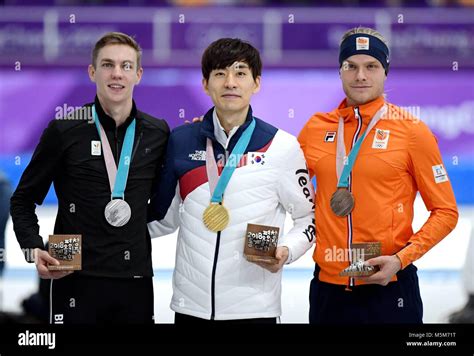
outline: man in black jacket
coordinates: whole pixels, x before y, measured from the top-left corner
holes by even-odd
[[[11,200],[11,212],[15,233],[28,261],[35,262],[40,277],[52,279],[50,323],[153,323],[153,294],[151,252],[151,243],[146,224],[147,205],[152,189],[161,168],[169,132],[168,123],[138,111],[132,97],[134,86],[139,83],[143,72],[140,61],[141,49],[134,39],[125,34],[114,32],[104,35],[96,44],[92,53],[92,64],[88,67],[90,79],[96,83],[97,93],[94,103],[88,104],[68,117],[51,121],[44,132]],[[35,211],[36,204],[42,204],[52,182],[58,198],[58,211],[54,230],[55,234],[82,234],[82,270],[74,272],[50,271],[46,266],[59,263],[45,251]]]

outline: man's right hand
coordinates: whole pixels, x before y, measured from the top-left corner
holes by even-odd
[[[37,247],[34,251],[35,264],[40,278],[47,279],[58,279],[66,276],[74,272],[72,271],[52,271],[48,270],[48,264],[55,265],[60,265],[59,261],[53,258],[48,252],[38,248]]]

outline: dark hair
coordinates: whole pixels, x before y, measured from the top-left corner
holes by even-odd
[[[97,60],[99,52],[102,48],[108,45],[113,44],[121,44],[128,45],[136,51],[137,55],[137,71],[141,66],[141,59],[142,51],[138,43],[133,38],[126,34],[119,32],[109,32],[104,35],[98,40],[93,49],[92,54],[92,64],[95,68],[97,64]]]
[[[238,39],[222,38],[215,41],[207,47],[203,54],[201,63],[203,78],[208,81],[211,71],[217,69],[225,69],[237,61],[247,63],[252,73],[254,80],[261,75],[262,68],[262,64],[259,51],[249,43]]]

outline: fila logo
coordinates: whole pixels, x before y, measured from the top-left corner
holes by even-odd
[[[206,159],[206,151],[202,150],[195,150],[195,153],[192,153],[187,156],[190,158],[192,159],[190,160],[205,161]]]
[[[388,142],[390,133],[390,130],[388,130],[376,129],[374,136],[374,140],[373,143],[372,148],[377,149],[387,149]]]
[[[91,155],[94,156],[100,156],[101,154],[101,141],[91,141]]]
[[[369,50],[369,38],[367,37],[357,37],[356,40],[356,50]]]
[[[335,131],[327,131],[324,139],[324,142],[333,142],[335,141],[336,133]]]

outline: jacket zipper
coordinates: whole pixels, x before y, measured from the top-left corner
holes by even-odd
[[[118,167],[119,163],[119,154],[118,149],[119,151],[118,144],[118,129],[119,128],[115,127],[115,146],[116,150],[115,155],[115,159],[117,167]]]
[[[220,243],[221,232],[220,230],[217,234],[216,246],[215,249],[213,265],[211,280],[211,320],[214,320],[215,316],[215,278],[217,263],[218,256]]]
[[[352,233],[353,229],[352,224],[352,212],[347,216],[348,234],[347,242],[348,246],[348,251],[351,251],[349,254],[350,261],[352,264],[352,256],[351,246],[353,238]],[[353,138],[351,146],[351,151],[354,146],[359,136],[362,125],[362,120],[361,120],[358,107],[354,107],[354,114],[358,121],[358,125]],[[354,278],[349,276],[347,287],[346,285],[346,290],[350,290],[354,285]],[[352,171],[349,177],[349,191],[352,192]]]
[[[132,162],[139,145],[142,137],[143,135],[143,131],[141,131],[137,140],[136,143],[135,147],[132,153],[132,155],[130,161],[130,166]]]
[[[220,240],[221,236],[221,232],[220,230],[217,234],[216,244],[214,256],[213,267],[211,277],[211,320],[214,320],[215,316],[215,277],[217,265],[218,256],[219,252]],[[226,148],[225,151],[225,157],[228,157],[228,152]],[[224,162],[224,166],[225,164],[227,162]]]
[[[118,129],[116,126],[115,131],[115,144],[116,152],[115,156],[117,167],[118,167],[119,162],[119,158],[118,135]],[[141,131],[136,142],[135,146],[130,159],[130,166],[133,159],[140,143],[141,139],[143,135],[143,131]]]

